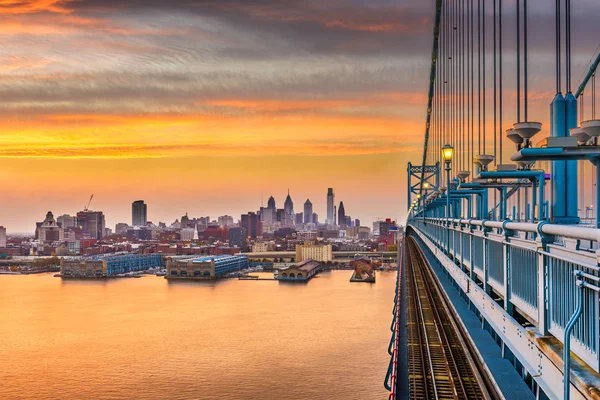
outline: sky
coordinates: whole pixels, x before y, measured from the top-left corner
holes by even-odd
[[[108,228],[119,222],[131,222],[131,202],[142,198],[148,205],[148,220],[170,223],[184,214],[215,217],[255,211],[273,194],[280,209],[289,189],[298,211],[308,197],[324,221],[327,187],[335,188],[337,202],[344,201],[346,213],[368,225],[377,218],[404,218],[406,207],[406,162],[420,160],[423,143],[434,11],[434,1],[386,0],[167,0],[0,0],[0,178],[3,187],[0,203],[0,223],[10,232],[31,232],[49,209],[56,215],[77,213],[94,193],[91,208],[105,212]],[[553,94],[553,16],[545,1],[531,1],[531,70],[531,112],[544,123]],[[594,0],[573,0],[574,81],[580,77],[597,47],[599,8]],[[508,31],[514,1],[505,0]],[[507,31],[506,50],[511,51],[511,34]],[[511,92],[507,89],[507,109],[511,104]]]

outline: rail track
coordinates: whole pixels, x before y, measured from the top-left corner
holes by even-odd
[[[407,313],[409,382],[410,399],[493,399],[497,397],[490,383],[484,376],[481,365],[475,361],[447,304],[436,279],[433,275],[418,245],[413,238],[407,237],[406,244]]]

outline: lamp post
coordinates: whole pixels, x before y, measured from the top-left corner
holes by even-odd
[[[448,229],[447,230],[447,251],[449,254],[450,236],[450,232],[449,228],[450,224],[450,193],[451,189],[450,174],[451,168],[450,166],[453,156],[454,149],[451,145],[447,144],[442,148],[442,158],[445,163],[446,179],[446,184],[447,188],[446,195],[446,217]]]

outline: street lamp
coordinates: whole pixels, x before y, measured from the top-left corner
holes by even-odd
[[[447,192],[446,193],[446,210],[447,222],[448,228],[450,225],[450,193],[451,189],[450,182],[450,173],[451,169],[450,165],[453,157],[454,149],[451,145],[447,144],[442,148],[442,157],[445,164]],[[451,230],[447,229],[447,250],[449,253],[450,237],[450,231]]]

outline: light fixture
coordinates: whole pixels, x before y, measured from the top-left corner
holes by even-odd
[[[430,185],[429,184],[428,182],[425,182],[423,185],[424,188],[427,189],[428,189]]]
[[[454,149],[451,145],[447,144],[442,148],[442,156],[443,160],[447,163],[449,163],[451,162],[453,157]]]

